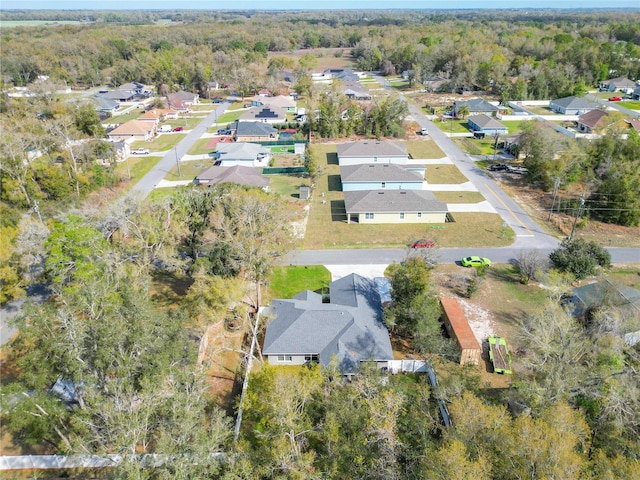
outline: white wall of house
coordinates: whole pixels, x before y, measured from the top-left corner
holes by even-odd
[[[377,190],[423,190],[426,185],[426,182],[342,182],[342,191],[354,191]]]
[[[270,364],[275,365],[303,365],[309,362],[305,355],[267,355],[267,359]]]
[[[401,212],[391,213],[373,213],[373,218],[369,218],[371,214],[362,213],[356,214],[354,213],[347,215],[350,220],[357,216],[359,224],[399,224],[408,223],[412,224],[421,223],[429,224],[430,223],[445,223],[446,219],[446,213],[432,213],[424,212],[420,213],[416,212],[405,212],[403,216]]]

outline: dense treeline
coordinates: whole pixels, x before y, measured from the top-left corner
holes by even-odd
[[[412,79],[421,81],[435,75],[446,77],[452,90],[462,87],[490,87],[509,99],[546,98],[572,94],[611,76],[640,77],[640,20],[637,12],[627,12],[623,18],[617,12],[581,13],[528,16],[506,11],[496,20],[486,13],[413,13],[402,11],[395,13],[346,12],[342,15],[320,12],[270,14],[266,13],[200,12],[144,12],[150,19],[145,27],[97,23],[80,25],[48,26],[33,36],[33,28],[25,27],[7,29],[2,39],[4,80],[19,85],[30,83],[41,73],[71,84],[91,85],[110,80],[116,84],[135,80],[155,85],[178,85],[193,91],[202,91],[203,83],[213,78],[233,85],[239,69],[253,63],[260,65],[263,76],[266,72],[265,55],[269,52],[287,52],[295,49],[342,48],[352,52],[357,67],[363,70],[412,71]],[[177,15],[184,20],[161,25],[152,24],[151,20],[177,20]],[[137,14],[126,12],[129,22],[137,23]]]

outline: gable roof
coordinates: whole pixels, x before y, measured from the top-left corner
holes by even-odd
[[[152,133],[154,130],[154,123],[152,122],[136,120],[131,120],[117,127],[113,130],[109,132],[108,136],[125,135],[144,135]]]
[[[484,129],[506,129],[505,125],[491,117],[484,114],[480,114],[478,115],[470,116],[467,121],[471,121],[481,128]]]
[[[179,91],[168,95],[171,100],[190,101],[194,101],[198,96],[199,95],[194,93],[183,91]]]
[[[269,136],[277,134],[277,129],[270,125],[262,122],[239,121],[231,128],[235,128],[236,132],[236,136]]]
[[[272,108],[283,108],[287,109],[296,107],[296,102],[291,97],[282,95],[274,96],[265,96],[257,95],[249,99],[253,102],[259,103],[265,106]]]
[[[455,101],[454,106],[456,110],[465,104],[470,112],[490,112],[499,111],[498,107],[495,106],[485,100],[481,98],[474,98],[469,100],[461,101]]]
[[[351,274],[331,283],[329,289],[330,303],[322,303],[320,296],[311,292],[303,292],[291,300],[273,300],[268,310],[276,316],[267,326],[264,342],[263,352],[268,355],[286,354],[299,355],[310,354],[319,356],[319,360],[322,365],[329,365],[335,356],[342,373],[356,373],[360,361],[373,360],[389,360],[394,359],[388,332],[382,321],[382,306],[374,281],[355,274]]]
[[[113,91],[109,91],[105,93],[97,95],[98,98],[103,98],[111,100],[126,101],[134,97],[134,93],[129,91],[115,90]]]
[[[341,144],[337,145],[337,153],[339,158],[358,157],[374,157],[383,156],[388,157],[393,156],[407,158],[408,156],[406,145],[404,142],[389,142],[373,140],[360,141]]]
[[[258,187],[265,187],[269,185],[270,180],[262,175],[260,171],[254,168],[246,166],[234,166],[230,167],[214,166],[202,171],[196,178],[198,184],[206,183],[210,185],[229,182],[244,185]]]
[[[633,119],[625,119],[624,121],[632,128],[639,132],[640,132],[640,119],[635,119],[631,118]]]
[[[437,199],[431,191],[419,190],[365,190],[361,191],[345,191],[344,194],[346,211],[349,213],[365,213],[424,212],[448,212],[447,205]]]
[[[403,182],[424,182],[424,176],[415,171],[411,171],[394,164],[360,164],[356,165],[340,166],[341,178],[343,182],[366,182],[370,181]]]
[[[240,142],[236,143],[217,143],[217,151],[221,160],[226,161],[234,160],[243,161],[255,161],[259,154],[268,154],[270,150],[258,144]]]
[[[604,81],[605,82],[601,82],[606,85],[613,85],[617,88],[633,88],[636,84],[637,83],[624,77],[617,77]]]
[[[604,118],[609,115],[603,110],[598,109],[596,110],[592,110],[583,114],[578,117],[578,122],[586,126],[591,128],[595,128]]]
[[[599,105],[595,103],[590,101],[585,98],[572,96],[562,98],[554,100],[550,103],[558,106],[563,107],[566,109],[595,109],[599,108]]]

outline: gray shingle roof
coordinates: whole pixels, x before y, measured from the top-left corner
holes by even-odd
[[[388,182],[423,182],[424,178],[420,173],[408,170],[397,165],[391,164],[360,164],[358,165],[348,165],[340,167],[342,181],[355,182],[383,181]]]
[[[468,121],[471,121],[481,128],[484,129],[501,129],[499,128],[505,129],[506,127],[501,123],[493,118],[488,116],[484,114],[478,114],[480,115],[475,115],[468,118]]]
[[[270,125],[262,122],[252,122],[238,121],[235,126],[237,136],[268,136],[277,134],[277,129]]]
[[[454,107],[458,110],[461,106],[466,105],[470,113],[471,112],[490,112],[499,111],[498,107],[495,106],[485,100],[481,98],[475,98],[470,100],[462,101],[458,101],[454,102]]]
[[[584,98],[572,96],[562,98],[553,100],[551,103],[558,106],[563,107],[566,109],[592,109],[599,108],[599,105]]]
[[[360,141],[341,144],[337,145],[337,153],[339,158],[358,157],[372,157],[383,156],[387,157],[391,156],[404,157],[408,157],[406,145],[404,142],[389,142],[373,140]]]
[[[196,178],[198,183],[205,183],[212,185],[222,183],[233,183],[250,186],[260,187],[264,187],[268,186],[270,182],[269,178],[265,177],[261,174],[260,170],[252,167],[242,166],[223,167],[221,166],[213,166],[199,174]]]
[[[373,213],[377,212],[382,213],[407,212],[447,212],[447,205],[443,202],[437,200],[432,192],[423,190],[370,190],[366,191],[344,191],[345,203],[347,213],[365,213],[369,212]]]
[[[239,143],[217,143],[217,151],[221,160],[226,161],[236,160],[243,161],[252,161],[256,160],[259,154],[266,154],[270,153],[270,150],[258,144],[238,142]]]
[[[335,356],[343,373],[352,373],[357,370],[359,362],[365,360],[393,360],[393,354],[387,330],[382,321],[381,303],[374,281],[355,274],[352,274],[330,283],[330,303],[319,303],[316,295],[298,296],[292,300],[273,300],[268,311],[276,316],[267,326],[263,351],[266,355],[282,354],[302,355],[309,354],[319,355],[320,364],[328,365]]]

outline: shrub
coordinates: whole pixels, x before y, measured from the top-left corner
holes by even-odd
[[[583,239],[564,240],[559,248],[550,254],[550,258],[554,266],[560,271],[572,273],[576,279],[582,279],[595,274],[597,267],[599,266],[607,268],[611,265],[611,257],[609,252],[595,242],[590,242]]]

